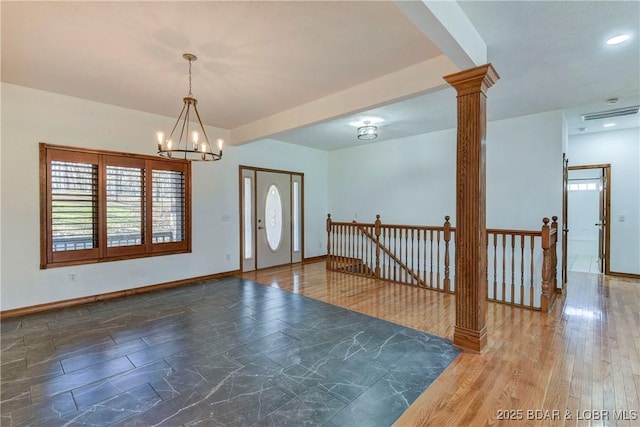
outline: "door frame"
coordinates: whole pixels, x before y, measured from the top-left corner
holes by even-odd
[[[253,231],[252,235],[253,255],[254,257],[252,262],[255,266],[254,270],[258,270],[257,253],[258,236],[256,230],[257,226],[256,222],[257,214],[257,172],[265,172],[287,174],[290,176],[291,183],[290,187],[291,205],[291,218],[293,219],[294,199],[293,194],[293,176],[298,177],[300,184],[300,198],[299,202],[300,208],[300,261],[293,261],[293,256],[294,248],[293,241],[294,237],[293,226],[293,220],[290,223],[291,231],[291,243],[292,261],[289,265],[295,263],[304,261],[305,236],[304,229],[305,208],[304,197],[304,173],[300,172],[266,168],[243,165],[239,165],[239,226],[239,262],[240,271],[243,272],[245,260],[244,253],[244,234],[245,230],[244,221],[244,172],[253,172],[252,189],[252,225]]]
[[[605,221],[604,232],[605,236],[604,241],[604,269],[603,274],[607,275],[611,275],[610,264],[610,225],[611,189],[611,164],[596,164],[590,165],[568,166],[567,168],[567,172],[574,170],[599,169],[602,171],[601,176],[603,176],[605,180],[606,189],[604,192],[604,199],[602,203],[605,211],[604,220]],[[568,217],[569,204],[567,204],[566,212]],[[567,233],[570,231],[567,228]]]

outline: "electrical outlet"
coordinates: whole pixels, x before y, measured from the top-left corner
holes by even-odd
[[[230,254],[226,254],[226,260],[229,261],[230,261]]]
[[[68,280],[70,284],[71,283],[77,282],[78,277],[76,272],[70,272],[68,276]]]
[[[625,215],[619,215],[618,221],[621,222],[625,222]]]

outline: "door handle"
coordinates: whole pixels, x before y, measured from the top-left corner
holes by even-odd
[[[601,223],[597,223],[593,225],[597,226],[602,226],[605,224]]]

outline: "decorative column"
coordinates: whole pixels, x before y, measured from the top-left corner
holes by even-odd
[[[458,118],[457,123],[456,197],[456,247],[455,270],[456,308],[456,322],[454,332],[454,345],[469,350],[481,352],[487,343],[486,322],[487,295],[486,214],[486,152],[485,147],[486,125],[486,91],[500,78],[490,63],[443,77],[447,82],[456,89]]]

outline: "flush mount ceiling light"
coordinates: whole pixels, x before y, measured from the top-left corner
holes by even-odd
[[[621,34],[610,38],[606,41],[607,46],[608,45],[615,45],[623,43],[629,40],[630,39],[630,35],[626,34]]]
[[[363,121],[364,126],[358,127],[357,132],[357,138],[361,140],[369,140],[377,138],[378,134],[377,133],[377,127],[372,125],[370,121]]]
[[[605,128],[614,127],[616,124],[612,122],[607,122],[609,123],[604,123],[603,126]]]
[[[196,56],[186,52],[182,57],[189,62],[189,91],[187,96],[183,98],[184,105],[180,114],[172,130],[166,139],[164,132],[157,132],[158,152],[160,156],[176,159],[181,159],[193,161],[216,161],[221,159],[223,140],[218,138],[217,152],[213,151],[199,114],[197,107],[197,100],[193,97],[192,90],[192,81],[191,68],[192,62],[197,60]],[[190,129],[191,119],[197,120],[197,125],[195,129]],[[193,113],[196,117],[191,117]]]

